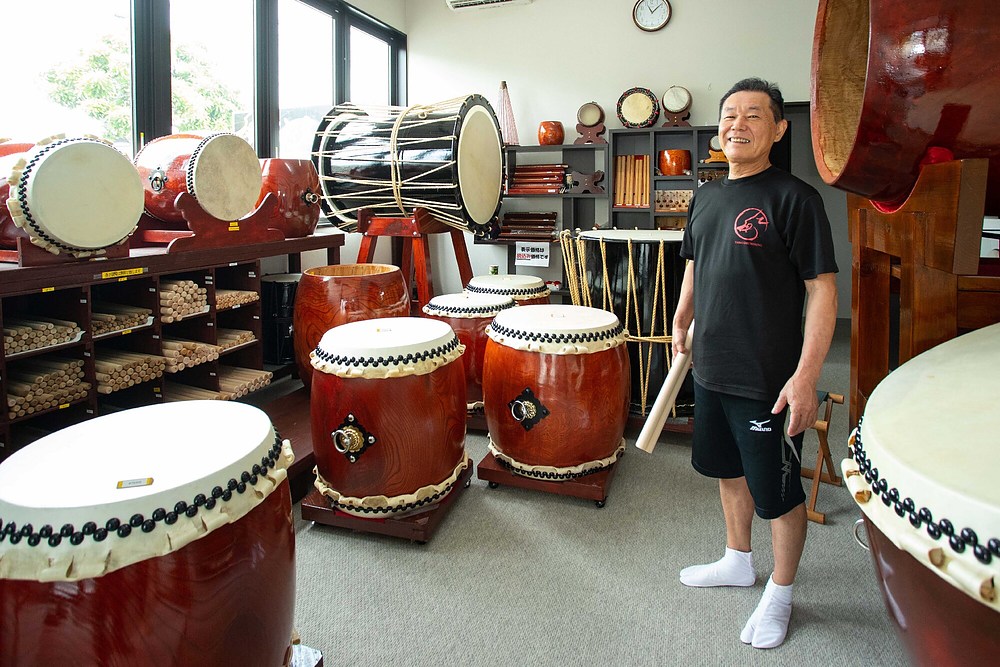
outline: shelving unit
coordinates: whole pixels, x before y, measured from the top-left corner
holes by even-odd
[[[559,249],[558,234],[561,229],[592,229],[597,222],[597,215],[610,191],[607,163],[607,144],[562,144],[539,146],[505,146],[507,177],[513,174],[519,162],[531,164],[556,160],[558,164],[567,164],[567,173],[574,171],[585,173],[604,172],[604,179],[598,184],[605,189],[603,194],[586,193],[532,194],[504,194],[505,202],[515,200],[531,202],[525,207],[537,212],[542,206],[537,200],[558,201],[558,207],[553,209],[559,214],[559,223],[556,227],[556,236],[551,243],[553,258]],[[514,240],[484,241],[477,238],[476,242],[510,246],[507,255],[507,273],[515,273]],[[554,293],[555,296],[568,295],[568,291],[564,288]],[[536,155],[545,159],[534,159]]]
[[[710,140],[719,133],[717,126],[657,127],[638,129],[615,129],[610,132],[607,164],[608,182],[609,221],[612,227],[623,229],[652,229],[665,227],[656,218],[687,218],[687,210],[657,212],[655,191],[680,190],[695,191],[700,180],[721,176],[728,172],[728,162],[704,163],[709,157]],[[616,182],[615,158],[629,155],[646,156],[648,172],[644,178],[649,184],[648,206],[615,206],[615,189],[623,184]],[[691,174],[679,176],[660,176],[657,165],[659,151],[669,149],[687,150],[691,152]],[[790,170],[791,158],[790,146],[791,126],[783,138],[771,150],[771,163],[782,169]]]
[[[0,460],[41,436],[78,421],[122,409],[164,401],[164,381],[220,392],[220,374],[233,367],[264,371],[261,335],[260,258],[287,254],[291,265],[300,266],[299,252],[326,248],[328,263],[337,263],[345,235],[335,230],[321,230],[311,237],[172,253],[156,248],[133,248],[129,257],[26,268],[11,264],[0,264],[0,325],[9,330],[12,323],[25,319],[37,323],[44,318],[76,323],[82,331],[71,341],[12,353],[12,338],[0,346],[0,391],[8,400],[8,408],[0,417]],[[252,332],[254,340],[220,351],[218,358],[119,389],[98,391],[98,384],[109,376],[97,370],[102,358],[126,355],[165,356],[164,339],[184,339],[210,345],[219,344],[219,328]],[[160,315],[160,287],[167,280],[191,280],[206,289],[207,308],[171,322]],[[38,369],[67,366],[75,367],[69,384],[83,389],[64,396],[58,389],[49,400],[35,402],[32,395],[30,412],[19,414],[10,406],[16,388],[23,399],[29,379],[47,375]],[[152,313],[138,325],[93,335],[95,316],[107,303],[147,309]],[[217,309],[216,292],[223,289],[248,291],[258,295],[257,300]],[[66,383],[63,375],[50,386]],[[82,377],[77,377],[76,365],[82,365]]]

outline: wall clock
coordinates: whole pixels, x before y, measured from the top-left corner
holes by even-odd
[[[664,27],[669,21],[672,13],[671,6],[668,0],[637,0],[632,11],[632,17],[636,26],[642,30],[649,32],[654,32]]]

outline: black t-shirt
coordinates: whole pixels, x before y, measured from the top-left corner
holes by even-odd
[[[709,389],[754,399],[773,401],[796,369],[802,348],[802,323],[805,289],[803,281],[837,270],[830,227],[820,195],[813,187],[773,166],[748,178],[715,180],[699,187],[691,202],[689,220],[680,250],[681,257],[694,260],[695,334],[693,345],[693,372],[698,382]]]

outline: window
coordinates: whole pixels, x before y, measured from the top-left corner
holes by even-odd
[[[230,132],[240,136],[253,146],[255,142],[254,117],[254,9],[252,0],[170,0],[170,11],[172,132]]]
[[[5,100],[0,107],[0,135],[22,142],[33,142],[61,132],[69,136],[90,134],[108,139],[129,156],[133,153],[131,7],[131,0],[97,0],[85,3],[69,3],[53,0],[36,0],[30,3],[11,3],[4,6],[3,21],[6,28],[0,46],[3,55]]]
[[[390,81],[391,77],[390,56],[390,45],[385,41],[353,25],[350,30],[350,93],[347,100],[360,105],[368,104],[389,105],[391,98]]]

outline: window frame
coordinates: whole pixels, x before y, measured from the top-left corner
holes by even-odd
[[[170,0],[132,0],[133,143],[137,152],[142,143],[171,133],[172,110],[171,101]],[[350,28],[355,27],[387,43],[390,49],[390,104],[403,106],[406,102],[406,35],[341,0],[296,0],[330,15],[335,24],[335,42],[331,56],[334,63],[334,99],[330,106],[347,102],[350,85]],[[259,157],[274,157],[277,153],[279,115],[278,82],[278,0],[253,0],[255,55],[254,112],[256,116],[256,149]]]

